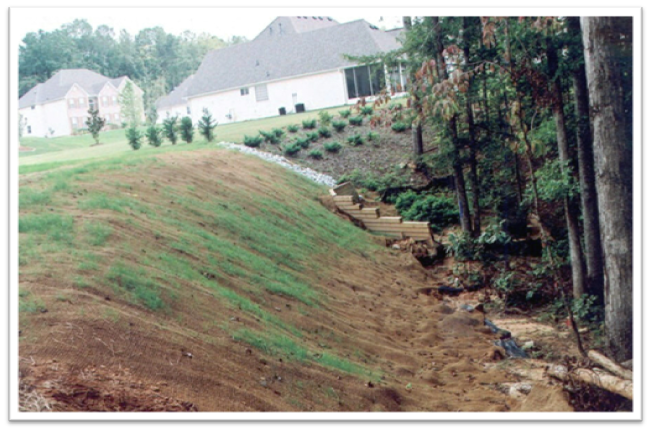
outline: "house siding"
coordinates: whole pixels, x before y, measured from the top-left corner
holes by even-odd
[[[23,132],[23,136],[28,137],[46,137],[50,136],[55,137],[69,135],[72,133],[70,126],[66,99],[60,100],[35,106],[33,110],[29,107],[18,110],[23,116],[25,127]],[[31,133],[27,133],[27,126],[31,126]],[[49,129],[53,129],[53,133],[50,135]]]

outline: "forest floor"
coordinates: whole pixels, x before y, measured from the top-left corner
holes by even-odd
[[[483,315],[458,309],[461,303],[476,304],[475,294],[450,299],[416,294],[418,288],[448,283],[453,267],[449,260],[427,270],[408,253],[385,247],[384,239],[370,235],[327,209],[327,189],[315,185],[282,168],[236,152],[213,148],[189,152],[160,153],[153,157],[117,158],[77,165],[72,168],[23,174],[20,178],[20,246],[19,269],[21,405],[27,410],[82,411],[480,411],[570,411],[561,387],[544,378],[535,360],[494,360],[494,336],[483,324]],[[563,342],[568,338],[530,320],[490,317],[521,340]],[[530,390],[513,390],[513,383],[531,384]]]

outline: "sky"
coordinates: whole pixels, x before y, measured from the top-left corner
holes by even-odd
[[[132,36],[145,28],[160,26],[168,33],[177,35],[187,30],[198,34],[204,32],[226,39],[232,36],[244,36],[251,40],[260,32],[278,15],[297,15],[298,9],[277,9],[177,8],[145,9],[147,8],[39,8],[31,9],[11,8],[11,26],[15,28],[17,37],[21,40],[27,33],[42,30],[49,31],[57,29],[75,19],[85,19],[95,28],[100,25],[105,24],[114,29],[116,36],[125,28]],[[387,16],[371,9],[304,9],[300,15],[314,15],[329,16],[342,23],[358,19],[364,19],[373,24],[389,29],[401,26],[401,18],[397,16]]]

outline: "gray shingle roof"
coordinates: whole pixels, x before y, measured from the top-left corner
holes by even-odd
[[[180,84],[167,95],[160,98],[156,101],[156,108],[160,109],[173,106],[184,104],[186,103],[186,98],[188,90],[193,79],[194,75],[190,75]]]
[[[86,69],[63,69],[54,74],[50,79],[43,83],[38,84],[27,92],[19,101],[19,108],[23,108],[53,101],[63,98],[74,84],[77,84],[91,96],[96,96],[107,82],[111,82],[117,88],[126,77],[121,77],[112,79],[90,70]]]
[[[253,41],[213,51],[207,54],[197,72],[188,90],[187,97],[252,85],[258,83],[331,70],[356,64],[345,59],[343,55],[364,56],[391,51],[400,47],[395,36],[396,32],[388,33],[378,29],[362,19],[302,33],[290,33],[271,38],[258,38]]]
[[[319,16],[288,16],[286,17],[278,17],[263,30],[254,40],[265,38],[275,37],[284,34],[288,34],[303,33],[340,24],[335,20],[329,17]]]

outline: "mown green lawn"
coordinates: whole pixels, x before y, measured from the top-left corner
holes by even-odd
[[[20,173],[39,171],[78,162],[84,160],[118,155],[133,152],[127,142],[124,130],[101,132],[100,139],[102,145],[92,146],[94,142],[91,135],[72,136],[52,138],[22,138],[21,145],[34,148],[34,152],[21,152],[19,160]],[[242,143],[245,134],[256,135],[259,130],[268,130],[286,126],[290,124],[301,124],[302,120],[317,118],[320,110],[297,114],[293,114],[222,125],[218,125],[215,131],[216,135],[215,142],[224,141]],[[173,146],[166,139],[160,148],[154,148],[148,145],[143,137],[143,147],[137,152],[141,154],[152,155],[162,151],[179,150],[191,150],[190,146],[182,141]],[[195,131],[194,141],[191,146],[200,146],[206,144],[205,140]],[[332,114],[347,107],[336,107],[324,110]]]

